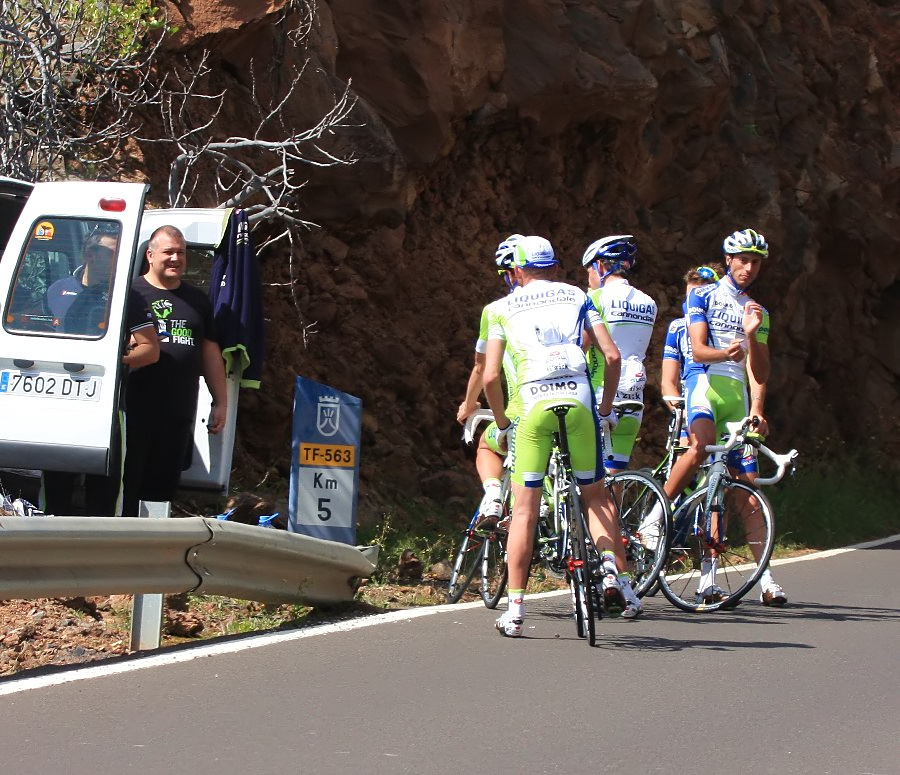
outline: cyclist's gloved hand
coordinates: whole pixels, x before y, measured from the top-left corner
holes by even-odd
[[[611,431],[617,426],[619,418],[614,410],[612,410],[606,415],[600,413],[598,408],[599,417],[600,421],[607,423]]]
[[[507,426],[501,429],[502,428],[497,427],[497,431],[496,438],[498,445],[502,447],[507,443],[506,439],[513,426],[511,421]]]

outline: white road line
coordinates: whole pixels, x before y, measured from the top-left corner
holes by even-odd
[[[191,661],[197,659],[248,650],[336,632],[355,630],[377,625],[410,620],[426,616],[482,606],[481,600],[469,603],[449,604],[397,611],[304,628],[290,632],[282,632],[251,636],[230,642],[192,647],[180,651],[143,656],[137,655],[127,661],[88,665],[65,672],[43,676],[0,679],[0,696],[13,694],[67,683]],[[900,540],[900,533],[892,536],[852,546],[771,561],[773,566],[828,558],[852,551],[871,548]],[[569,594],[568,589],[529,595],[530,600]]]

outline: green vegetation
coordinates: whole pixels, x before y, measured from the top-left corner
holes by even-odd
[[[807,549],[828,549],[882,537],[900,532],[900,509],[897,505],[900,494],[897,472],[862,462],[865,456],[847,456],[841,460],[819,461],[806,466],[801,459],[796,475],[764,491],[774,507],[777,539],[776,554]]]
[[[398,568],[404,558],[412,555],[420,561],[426,570],[435,563],[449,560],[455,551],[463,523],[453,526],[434,519],[425,520],[417,524],[407,518],[391,513],[385,513],[379,523],[370,528],[360,528],[357,538],[359,545],[379,545],[379,558],[377,571],[372,580],[377,583],[396,579]]]
[[[81,38],[95,38],[99,35],[104,40],[109,54],[120,57],[129,57],[141,52],[144,37],[152,31],[165,29],[165,16],[152,0],[137,0],[127,3],[108,2],[108,0],[66,0],[64,15],[72,19],[79,19],[81,23],[77,25],[77,35]],[[167,28],[167,32],[175,32],[174,28]]]

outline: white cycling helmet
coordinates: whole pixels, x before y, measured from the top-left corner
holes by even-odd
[[[637,248],[633,235],[612,235],[597,240],[590,244],[583,255],[583,266],[587,267],[598,261],[605,264],[617,264],[611,271],[617,271],[621,269],[630,270],[636,261]]]
[[[514,266],[521,268],[548,268],[558,264],[552,245],[546,238],[532,235],[523,237],[515,242],[514,255]]]
[[[525,237],[520,234],[512,234],[499,244],[495,254],[495,260],[499,273],[513,268],[514,251],[516,243]]]
[[[768,245],[764,235],[752,229],[743,229],[735,232],[725,238],[722,247],[724,255],[734,255],[742,253],[753,253],[764,257],[768,257]]]

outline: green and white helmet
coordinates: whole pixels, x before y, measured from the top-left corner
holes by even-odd
[[[763,234],[749,228],[742,230],[736,231],[724,239],[722,248],[725,255],[734,255],[744,253],[753,253],[764,257],[768,257],[768,245]]]

